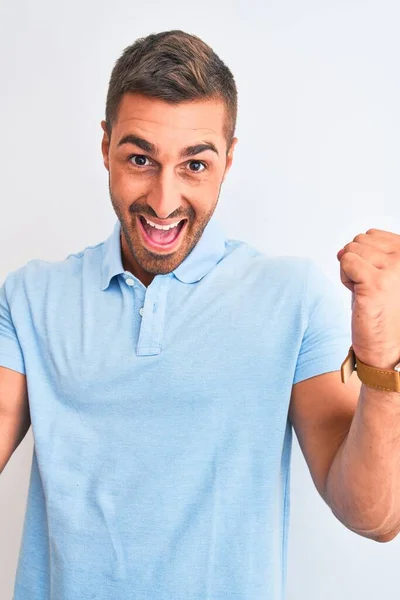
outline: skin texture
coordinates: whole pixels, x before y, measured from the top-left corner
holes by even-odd
[[[107,133],[105,120],[101,124],[103,130],[102,151],[104,164],[109,173],[109,186],[111,202],[121,225],[121,250],[124,269],[131,272],[147,287],[157,274],[165,274],[171,272],[181,264],[198,242],[217,205],[221,186],[231,166],[237,138],[234,138],[228,150],[224,129],[226,110],[222,100],[212,99],[174,104],[135,93],[125,93],[121,100],[116,121],[113,125],[110,139]],[[176,250],[170,254],[163,250],[155,252],[147,247],[142,237],[137,220],[139,214],[149,219],[166,220],[166,224],[185,218],[189,220]],[[132,141],[120,144],[121,140],[129,135],[136,136],[152,144],[155,148],[148,152]],[[217,152],[207,149],[192,155],[182,157],[183,149],[200,144],[212,144]]]
[[[400,235],[377,229],[370,229],[365,233],[359,234],[338,252],[337,257],[340,262],[342,283],[352,292],[352,343],[355,354],[363,362],[376,368],[393,369],[400,359],[400,320],[398,315],[400,296]]]

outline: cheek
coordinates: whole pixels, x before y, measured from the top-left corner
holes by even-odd
[[[218,177],[210,177],[203,180],[199,186],[199,194],[205,196],[211,199],[213,197],[218,196],[221,184],[222,183],[222,179]]]
[[[135,177],[124,167],[119,163],[112,163],[110,166],[110,185],[113,192],[117,197],[123,198],[127,196],[131,199],[137,195],[143,194],[143,181],[140,181],[140,178]]]

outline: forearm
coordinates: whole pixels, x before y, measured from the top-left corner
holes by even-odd
[[[24,438],[31,424],[30,419],[30,415],[22,414],[17,415],[13,414],[8,415],[0,411],[0,474],[2,473],[12,455]]]
[[[327,477],[325,498],[335,516],[348,528],[366,537],[380,541],[389,541],[400,531],[400,394],[378,390],[362,384],[358,405],[348,434],[336,454]]]

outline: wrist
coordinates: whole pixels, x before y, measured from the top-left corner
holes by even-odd
[[[386,370],[399,370],[400,356],[400,351],[393,353],[377,354],[379,353],[358,353],[357,349],[353,345],[353,349],[357,360],[362,362],[366,365],[372,368]]]
[[[386,360],[372,359],[367,362],[363,360],[362,362],[369,367],[377,369],[393,371],[400,371],[400,357],[395,360],[390,360],[392,361]],[[357,360],[359,363],[361,359],[356,355]]]
[[[345,383],[351,375],[354,370],[356,370],[358,378],[366,385],[382,390],[400,393],[400,364],[399,360],[381,356],[379,357],[371,355],[370,363],[364,362],[365,357],[360,358],[355,352],[353,346],[351,346],[348,355],[342,364],[341,371],[342,382]],[[376,360],[375,364],[371,363]]]

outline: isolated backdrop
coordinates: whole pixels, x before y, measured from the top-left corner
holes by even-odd
[[[131,1],[71,0],[67,3],[48,0],[0,1],[0,104],[1,126],[0,163],[0,282],[10,272],[32,259],[59,260],[109,236],[116,218],[109,202],[107,177],[100,154],[101,129],[108,79],[115,60],[126,46],[149,33],[178,28],[198,35],[209,43],[234,72],[239,90],[238,144],[232,169],[223,189],[216,214],[230,237],[245,240],[269,254],[311,256],[337,285],[338,297],[350,311],[350,293],[341,285],[336,252],[356,235],[374,226],[400,233],[399,204],[400,124],[399,9],[395,1],[309,0],[204,0],[198,3],[179,0]],[[289,554],[288,600],[356,600],[397,599],[400,539],[382,545],[353,534],[337,521],[316,491],[297,442],[294,437],[291,488],[292,505]],[[0,476],[0,598],[11,600],[24,514],[32,451],[31,431]]]

